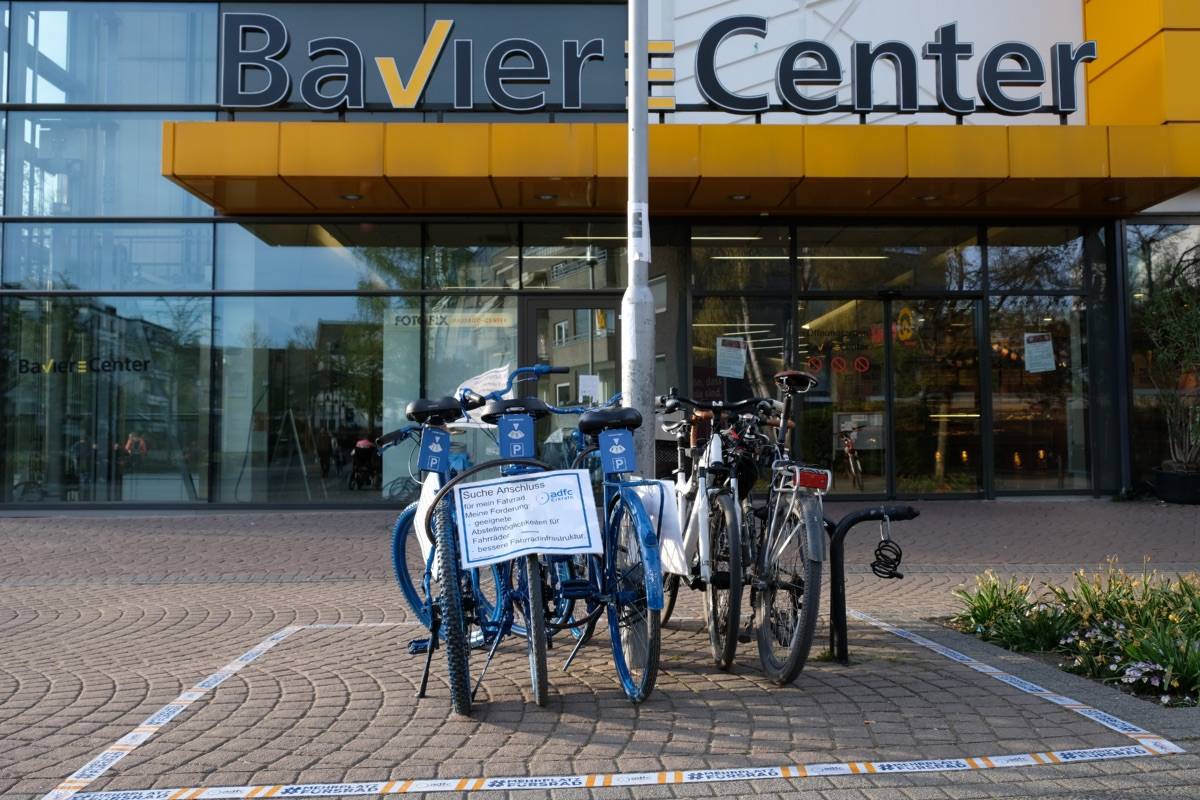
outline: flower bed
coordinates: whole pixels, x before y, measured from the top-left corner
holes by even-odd
[[[1130,575],[1110,561],[1106,571],[1089,575],[1080,569],[1070,587],[1044,583],[1037,591],[1030,581],[1002,580],[990,571],[976,578],[976,588],[954,590],[962,608],[950,620],[959,629],[1015,651],[1055,654],[1064,660],[1058,665],[1066,671],[1114,684],[1134,694],[1152,698],[1167,706],[1195,706],[1200,700],[1200,576],[1195,573],[1172,579],[1154,572]]]

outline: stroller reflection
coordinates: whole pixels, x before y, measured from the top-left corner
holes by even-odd
[[[377,479],[380,474],[379,465],[380,455],[374,443],[369,438],[363,437],[356,442],[351,452],[351,466],[348,484],[349,490],[377,488]]]

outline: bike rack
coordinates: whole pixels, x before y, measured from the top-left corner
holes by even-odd
[[[911,506],[881,506],[851,512],[836,522],[825,516],[824,523],[830,538],[829,560],[831,583],[830,606],[830,651],[834,659],[844,665],[849,663],[848,646],[844,562],[844,541],[850,530],[861,523],[871,521],[906,521],[918,517],[920,512]]]

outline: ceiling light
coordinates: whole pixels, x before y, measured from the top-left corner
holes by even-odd
[[[1114,195],[1105,198],[1106,202],[1111,204],[1115,204],[1120,203],[1125,199],[1122,195]]]
[[[747,256],[712,256],[709,260],[720,261],[787,261],[791,258],[785,255],[775,256],[759,256],[749,255]]]
[[[740,194],[733,194],[729,195],[729,199],[733,201],[740,202],[750,199],[750,195]]]
[[[360,201],[364,199],[364,195],[351,193],[341,195],[341,199],[350,202],[356,202]]]
[[[747,235],[743,236],[736,235],[726,236],[720,236],[694,235],[690,238],[694,241],[759,241],[764,237]]]
[[[921,202],[926,202],[926,203],[938,201],[941,198],[937,195],[933,194],[927,194],[916,197],[917,200]]]
[[[1052,317],[1044,317],[1042,322],[1052,322],[1054,321]]]
[[[875,256],[863,255],[865,256],[808,256],[800,255],[797,260],[808,261],[820,261],[831,260],[835,261],[848,260],[888,260],[889,257],[881,255]]]
[[[543,201],[551,201],[556,200],[558,196],[555,194],[543,193],[536,195],[536,199]]]

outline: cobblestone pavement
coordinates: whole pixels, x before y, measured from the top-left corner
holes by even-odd
[[[504,646],[481,691],[479,713],[470,720],[448,716],[444,670],[435,670],[428,700],[413,700],[422,664],[405,647],[418,634],[391,579],[387,511],[0,518],[0,796],[36,798],[200,679],[288,624],[395,623],[389,626],[302,630],[241,670],[88,787],[87,791],[246,784],[644,771],[989,755],[1128,744],[1128,738],[865,624],[851,624],[852,666],[812,660],[794,687],[776,689],[761,677],[753,644],[743,645],[734,671],[710,669],[698,595],[687,594],[663,642],[663,673],[651,702],[629,706],[616,684],[609,655],[598,641],[567,672],[551,671],[551,702],[544,710],[531,705],[523,649],[515,639]],[[1164,570],[1200,569],[1200,515],[1193,509],[1094,500],[921,503],[921,519],[893,527],[905,550],[904,581],[880,582],[866,570],[875,530],[852,535],[848,549],[850,605],[1165,735],[1190,751],[1200,750],[1200,714],[1192,710],[1165,710],[950,632],[926,621],[953,609],[950,590],[982,569],[1060,579],[1113,555],[1139,569],[1144,556]],[[1200,756],[1178,756],[1006,770],[588,790],[587,797],[746,795],[839,798],[1049,797],[1061,798],[1200,797]],[[561,645],[549,654],[555,668],[567,657]],[[830,506],[833,517],[852,506]]]

